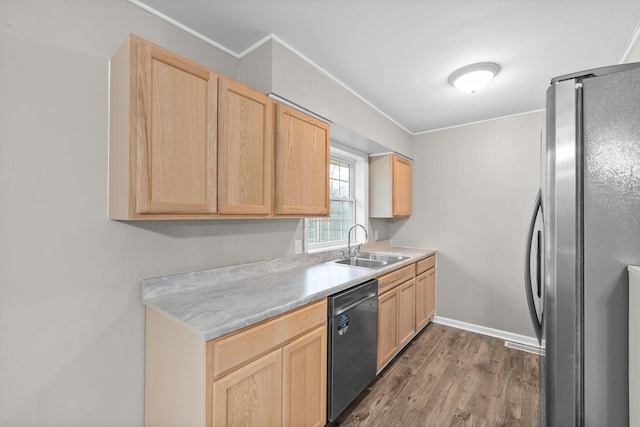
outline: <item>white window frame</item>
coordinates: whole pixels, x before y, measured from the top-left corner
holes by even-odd
[[[349,148],[349,147],[338,146],[332,141],[330,157],[342,161],[352,163],[351,191],[355,199],[354,207],[355,213],[355,222],[364,225],[368,230],[368,155]],[[347,247],[347,240],[327,242],[325,243],[309,244],[308,229],[309,218],[305,218],[303,225],[304,252],[310,253],[343,248]],[[354,236],[354,241],[363,242],[364,238],[360,229],[357,236]]]

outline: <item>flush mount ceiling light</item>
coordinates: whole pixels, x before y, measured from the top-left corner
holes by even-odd
[[[460,90],[467,93],[474,93],[486,87],[500,70],[499,64],[488,62],[484,62],[466,66],[453,72],[449,77],[448,82]]]

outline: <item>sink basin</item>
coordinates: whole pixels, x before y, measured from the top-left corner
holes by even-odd
[[[358,258],[366,259],[371,260],[378,261],[382,261],[386,262],[390,264],[404,260],[408,258],[407,256],[404,256],[389,254],[370,252],[364,252],[357,255]]]
[[[334,261],[335,264],[373,269],[380,268],[408,258],[407,256],[403,256],[388,254],[369,252],[363,252],[354,257]]]
[[[388,264],[388,262],[355,257],[345,259],[341,259],[333,262],[339,265],[344,265],[354,267],[361,267],[373,269],[380,268]]]

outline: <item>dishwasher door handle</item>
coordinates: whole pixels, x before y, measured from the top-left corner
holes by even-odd
[[[366,301],[378,296],[376,293],[372,293],[360,299],[345,307],[342,307],[335,311],[333,315],[337,316],[345,312]]]

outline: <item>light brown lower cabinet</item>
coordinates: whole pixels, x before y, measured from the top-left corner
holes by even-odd
[[[402,347],[408,343],[415,334],[416,330],[415,323],[415,305],[416,301],[415,296],[415,279],[411,279],[398,287],[398,331],[399,347]]]
[[[415,280],[412,278],[407,281],[378,296],[378,333],[377,356],[377,369],[380,370],[388,361],[392,359],[399,350],[411,340],[415,334]]]
[[[213,426],[245,426],[256,425],[258,419],[262,425],[275,426],[281,425],[282,414],[280,409],[282,405],[282,349],[278,349],[266,355],[213,383]]]
[[[327,336],[325,328],[319,328],[285,346],[270,353],[218,380],[213,382],[214,427],[233,426],[324,426],[326,419],[326,372]]]
[[[326,386],[327,376],[326,372],[327,354],[327,332],[325,327],[315,330],[287,345],[283,349],[283,401],[282,406],[283,410],[282,421],[282,426],[324,426],[326,421]]]
[[[324,426],[326,422],[327,330],[327,304],[325,299],[205,343],[197,334],[151,308],[147,308],[146,360],[145,377],[145,426],[196,426],[200,427],[239,426]]]
[[[427,273],[426,306],[427,318],[431,318],[435,315],[436,297],[436,272],[435,267],[427,271],[426,275]]]
[[[403,347],[407,345],[435,314],[435,254],[410,265],[398,269],[378,278],[379,284],[378,310],[377,361],[377,369],[379,373],[388,362],[394,358]]]
[[[428,320],[434,316],[435,312],[436,271],[435,268],[435,255],[416,262],[416,302],[415,306],[416,322],[416,330],[419,330],[427,324]]]
[[[395,355],[398,350],[398,288],[393,289],[378,296],[378,324],[377,347],[377,369],[379,370]]]
[[[419,329],[427,323],[429,316],[428,317],[427,299],[428,285],[427,281],[428,277],[426,271],[416,276],[416,291],[415,295],[416,299],[415,310],[416,320],[415,318],[416,327]]]

